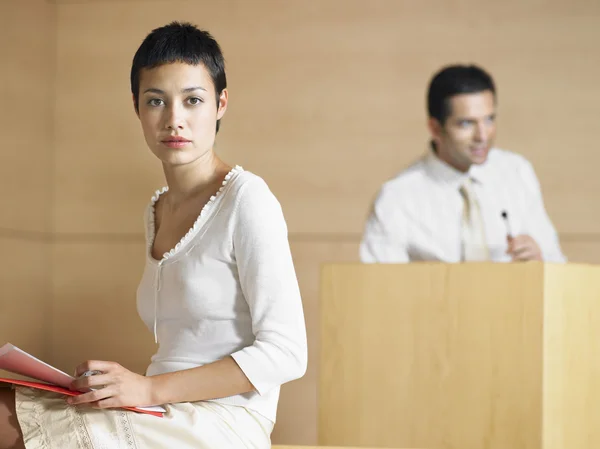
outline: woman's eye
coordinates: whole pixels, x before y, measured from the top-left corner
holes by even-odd
[[[201,99],[197,97],[191,97],[193,98],[189,98],[189,100],[188,100],[191,105],[196,105],[200,103],[202,103],[202,99]]]
[[[148,102],[149,105],[152,106],[160,106],[164,104],[164,102],[160,99],[156,99],[150,99]]]

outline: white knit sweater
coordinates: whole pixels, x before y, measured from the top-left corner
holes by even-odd
[[[280,385],[303,376],[307,363],[307,341],[301,299],[287,237],[287,227],[279,203],[261,178],[236,166],[226,177],[220,190],[203,209],[194,225],[176,246],[158,261],[151,256],[151,246],[154,239],[154,205],[166,188],[156,193],[146,212],[147,249],[145,270],[136,296],[139,315],[158,340],[159,347],[147,371],[148,376],[201,366],[231,355],[258,391],[214,400],[223,403],[248,407],[275,422]]]

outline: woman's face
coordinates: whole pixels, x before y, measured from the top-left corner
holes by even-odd
[[[146,142],[153,153],[166,165],[181,165],[193,162],[212,152],[216,134],[216,122],[224,115],[227,106],[228,94],[226,89],[216,98],[214,86],[210,74],[202,64],[194,65],[176,62],[162,65],[151,69],[142,69],[140,73],[139,103],[138,112]]]

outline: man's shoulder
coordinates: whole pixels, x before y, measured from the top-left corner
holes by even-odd
[[[489,165],[494,168],[511,170],[518,169],[522,167],[531,166],[531,164],[527,158],[520,154],[515,152],[499,148],[493,148],[488,157]]]
[[[382,185],[377,193],[375,202],[379,206],[384,206],[391,203],[396,208],[400,203],[409,202],[415,198],[415,193],[424,191],[426,182],[428,182],[424,159],[419,159],[386,181]]]
[[[379,200],[384,200],[390,198],[398,199],[398,197],[405,197],[416,190],[418,190],[421,184],[425,183],[427,178],[426,174],[425,163],[423,159],[420,159],[415,162],[395,175],[384,183],[381,187],[378,196]]]

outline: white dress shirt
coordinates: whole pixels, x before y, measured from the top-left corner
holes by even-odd
[[[501,214],[506,211],[512,236],[524,234],[531,236],[540,247],[545,262],[565,262],[554,226],[546,213],[538,180],[531,164],[523,157],[514,153],[498,149],[492,149],[485,164],[471,166],[469,173],[462,173],[442,161],[431,150],[414,164],[383,185],[375,201],[367,221],[360,249],[360,260],[365,263],[402,263],[416,261],[441,261],[450,263],[461,261],[461,220],[464,204],[459,189],[469,175],[472,179],[481,211],[486,239],[492,261],[508,262],[512,259],[507,253],[507,228]]]

